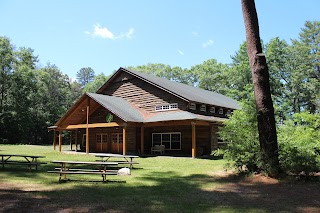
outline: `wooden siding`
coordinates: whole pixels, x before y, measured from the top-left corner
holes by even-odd
[[[127,73],[121,73],[103,92],[103,94],[113,96],[119,97],[123,98],[131,103],[133,103],[139,108],[151,113],[155,113],[155,106],[164,105],[174,103],[178,103],[179,109],[183,110],[187,110],[187,102],[165,91],[164,91],[153,85],[145,82]]]

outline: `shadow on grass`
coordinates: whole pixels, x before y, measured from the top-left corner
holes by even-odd
[[[320,210],[320,198],[319,183],[299,183],[295,184],[281,183],[249,182],[241,177],[233,175],[225,176],[194,175],[186,176],[180,176],[174,172],[153,172],[149,174],[129,180],[133,182],[137,179],[137,184],[130,183],[92,183],[88,182],[59,184],[59,189],[51,191],[39,190],[28,191],[18,190],[0,190],[0,200],[1,206],[3,212],[55,212],[59,211],[70,212],[182,212],[215,212],[219,211],[242,212],[316,212]],[[26,175],[40,175],[40,173],[34,172]]]

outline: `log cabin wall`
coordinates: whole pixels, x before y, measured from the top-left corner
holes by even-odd
[[[127,146],[127,150],[128,154],[132,153],[136,153],[138,152],[137,147],[137,140],[138,142],[136,135],[136,127],[132,126],[127,126],[126,129],[126,134]]]
[[[127,73],[121,73],[102,93],[106,95],[119,97],[123,98],[129,102],[135,104],[139,108],[146,111],[151,113],[155,113],[155,106],[164,105],[174,103],[178,103],[178,108],[181,110],[187,110],[187,102],[151,84],[145,82],[140,79],[133,76]]]

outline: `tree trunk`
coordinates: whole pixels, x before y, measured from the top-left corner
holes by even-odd
[[[251,69],[254,88],[254,92],[258,121],[258,127],[260,146],[261,149],[263,170],[270,176],[277,176],[280,172],[278,156],[278,148],[273,104],[271,96],[269,78],[269,74],[265,56],[262,52],[262,48],[260,40],[258,20],[254,0],[242,0],[242,9],[246,31],[247,50]]]

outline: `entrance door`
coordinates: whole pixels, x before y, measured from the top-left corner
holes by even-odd
[[[96,135],[96,151],[99,152],[108,152],[108,140],[107,142],[108,134],[106,133],[99,133],[97,134]]]
[[[115,153],[120,153],[120,155],[123,151],[123,134],[121,133],[112,133],[112,152]]]

